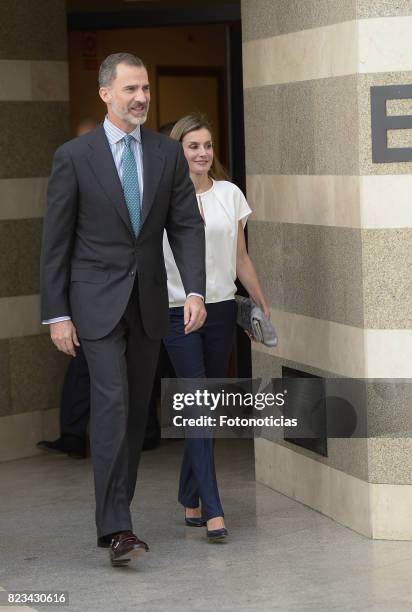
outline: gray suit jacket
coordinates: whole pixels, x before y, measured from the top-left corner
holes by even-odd
[[[203,222],[198,210],[194,189],[180,143],[142,127],[142,140],[144,175],[144,187],[142,207],[142,226],[137,241],[133,233],[122,188],[103,126],[99,126],[92,132],[65,143],[56,151],[48,188],[48,205],[44,223],[41,265],[42,320],[67,315],[71,316],[80,337],[87,339],[97,339],[105,336],[115,327],[124,312],[137,275],[141,315],[144,328],[149,337],[156,339],[163,337],[168,332],[168,307],[167,282],[162,245],[163,231],[165,227],[187,293],[193,292],[205,295],[205,250]]]

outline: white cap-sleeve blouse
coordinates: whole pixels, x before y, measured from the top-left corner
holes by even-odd
[[[205,303],[212,303],[234,299],[236,288],[236,261],[238,226],[240,220],[245,227],[247,219],[252,212],[241,190],[235,185],[227,181],[213,181],[213,185],[209,190],[197,195],[200,210],[205,222],[206,262],[206,290]],[[186,294],[165,231],[163,242],[164,255],[168,281],[169,307],[183,306],[186,299]]]

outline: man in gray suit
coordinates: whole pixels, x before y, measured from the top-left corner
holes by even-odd
[[[148,550],[148,546],[133,534],[130,507],[134,493],[148,407],[161,339],[168,331],[168,295],[162,245],[163,232],[165,228],[186,290],[185,329],[187,334],[202,326],[206,317],[203,299],[205,294],[204,231],[186,161],[179,143],[143,127],[149,107],[150,93],[147,71],[142,61],[129,53],[112,54],[103,61],[99,74],[100,96],[107,106],[107,115],[104,123],[91,132],[64,144],[56,152],[48,190],[48,209],[45,217],[41,267],[42,321],[50,325],[51,338],[58,349],[73,356],[80,339],[88,364],[91,381],[91,409],[90,432],[95,481],[98,546],[109,547],[112,565],[123,565]]]

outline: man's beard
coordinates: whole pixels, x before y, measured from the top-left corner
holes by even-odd
[[[138,117],[135,116],[131,113],[127,111],[123,111],[122,109],[118,107],[116,102],[112,101],[112,109],[114,113],[117,117],[126,122],[132,125],[141,125],[146,121],[148,113],[149,107],[149,103],[146,104],[146,112],[142,115]]]

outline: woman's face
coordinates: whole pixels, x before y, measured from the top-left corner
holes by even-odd
[[[190,174],[201,175],[208,174],[213,161],[213,147],[211,133],[205,128],[203,128],[198,130],[192,131],[185,135],[182,142],[184,153],[189,165]]]

